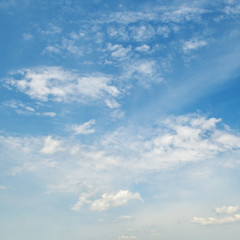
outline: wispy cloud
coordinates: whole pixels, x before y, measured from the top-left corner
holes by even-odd
[[[34,115],[36,116],[40,116],[55,117],[56,115],[56,113],[54,112],[48,112],[40,111],[35,107],[31,105],[32,106],[27,105],[20,101],[18,101],[14,99],[14,100],[7,101],[2,103],[2,104],[4,107],[8,107],[13,109],[17,112],[16,113],[28,116]]]
[[[74,133],[75,134],[77,135],[82,134],[86,135],[87,134],[91,134],[95,132],[95,130],[91,127],[95,124],[95,120],[92,119],[84,123],[79,125],[75,124],[68,126]]]
[[[120,235],[118,238],[118,240],[127,240],[132,239],[136,239],[138,238],[134,235]]]

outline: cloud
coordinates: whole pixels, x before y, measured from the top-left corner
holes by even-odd
[[[237,215],[222,217],[224,218],[218,218],[210,217],[208,218],[194,217],[192,221],[194,223],[202,225],[220,225],[230,223],[235,223],[240,221],[240,214],[235,214]]]
[[[5,190],[7,187],[3,185],[0,185],[0,190]]]
[[[163,9],[162,15],[160,18],[163,22],[167,23],[172,22],[178,23],[190,21],[195,21],[199,22],[201,20],[201,16],[208,11],[206,10],[201,8],[189,7],[183,6],[179,6],[177,7],[173,7],[173,8],[169,10]],[[160,11],[161,13],[161,10]]]
[[[10,73],[11,77],[5,80],[9,86],[14,86],[20,91],[26,94],[32,98],[42,101],[47,101],[51,100],[60,102],[65,101],[65,102],[76,101],[84,102],[92,100],[92,101],[101,99],[117,97],[120,93],[119,89],[111,84],[112,81],[110,77],[98,74],[92,75],[81,76],[77,71],[73,70],[71,71],[62,69],[61,67],[48,67],[44,66],[44,67],[29,68],[25,69],[21,69],[16,72]]]
[[[225,215],[222,217],[210,217],[206,218],[198,217],[194,217],[192,220],[192,222],[197,224],[204,225],[219,225],[226,224],[235,223],[240,221],[240,214],[235,214],[239,209],[239,207],[237,206],[222,206],[224,207],[216,208],[214,209],[217,215]]]
[[[207,42],[204,40],[200,40],[196,38],[195,38],[193,39],[192,39],[188,41],[187,41],[183,44],[182,48],[185,54],[186,53],[187,53],[193,50],[195,50],[202,47],[207,45]]]
[[[142,60],[138,61],[134,61],[133,63],[128,63],[125,67],[125,75],[124,77],[128,79],[133,79],[131,78],[137,79],[140,83],[148,85],[153,82],[161,82],[162,80],[162,78],[159,73],[159,65],[157,65],[155,61],[151,60]]]
[[[161,172],[171,168],[182,166],[195,162],[204,161],[215,161],[219,163],[225,162],[225,155],[238,158],[240,151],[240,140],[239,133],[223,126],[220,119],[210,118],[196,114],[168,117],[143,127],[132,125],[123,127],[97,135],[91,142],[84,143],[81,138],[73,136],[57,137],[50,136],[42,137],[12,137],[0,136],[0,147],[1,159],[9,163],[6,170],[7,174],[15,175],[26,172],[30,172],[41,179],[49,173],[49,178],[44,179],[48,192],[74,193],[80,196],[78,202],[73,206],[73,210],[79,210],[85,205],[95,212],[123,205],[132,199],[136,200],[141,198],[140,194],[134,193],[127,190],[116,191],[113,189],[127,189],[139,179],[146,179],[153,173]],[[232,137],[235,141],[218,141],[227,134]],[[230,207],[217,211],[222,212],[234,212]],[[100,193],[105,193],[100,197],[96,197]]]
[[[177,164],[200,161],[208,159],[212,159],[217,156],[226,152],[240,150],[240,137],[230,133],[226,130],[221,130],[217,129],[217,124],[222,120],[214,118],[207,119],[204,117],[195,115],[185,115],[174,118],[168,118],[163,121],[158,122],[158,127],[148,129],[149,135],[141,135],[140,129],[138,129],[138,138],[126,133],[132,131],[130,130],[119,129],[119,130],[107,136],[103,139],[103,143],[107,149],[111,152],[119,155],[123,154],[124,157],[131,156],[135,156],[135,161],[133,158],[130,164],[132,164],[130,169],[155,170],[155,171],[173,166]],[[230,134],[229,138],[234,139],[234,141],[226,142],[228,141],[218,140],[226,135]]]
[[[27,116],[31,115],[42,116],[55,117],[56,115],[56,113],[54,112],[39,112],[35,107],[31,106],[25,104],[20,101],[15,100],[11,100],[9,101],[3,102],[2,105],[6,107],[9,107],[13,109],[19,114],[25,115]]]
[[[111,56],[114,57],[119,58],[126,57],[131,50],[131,46],[129,46],[125,48],[121,45],[118,44],[112,45],[110,42],[107,46],[107,48],[110,52],[111,50]]]
[[[40,113],[37,113],[37,115],[44,116],[55,117],[56,115],[56,113],[54,112],[44,112]]]
[[[114,194],[110,194],[106,193],[102,194],[101,199],[91,200],[88,199],[89,195],[88,194],[84,194],[79,197],[79,201],[74,205],[72,209],[74,210],[78,210],[85,204],[89,204],[92,211],[96,211],[101,212],[99,211],[104,211],[110,208],[115,207],[121,206],[126,204],[131,200],[139,200],[143,201],[139,193],[133,193],[127,190],[121,190]]]
[[[232,214],[236,213],[239,209],[239,207],[237,206],[229,206],[227,207],[226,206],[219,208],[215,208],[215,212],[218,214]]]
[[[128,24],[137,22],[141,20],[144,20],[149,21],[153,20],[158,16],[153,12],[149,12],[131,11],[126,11],[122,12],[115,12],[105,17],[103,17],[101,21],[104,22],[115,22],[124,24]]]
[[[136,47],[136,51],[142,52],[146,52],[150,50],[150,46],[146,44],[144,44],[138,47]]]
[[[41,153],[48,154],[55,154],[53,153],[64,151],[64,148],[61,147],[61,141],[52,139],[52,136],[49,136],[45,138],[44,145],[42,149],[41,148]]]
[[[91,128],[93,124],[94,125],[95,124],[95,120],[91,119],[93,120],[89,120],[89,121],[79,125],[74,124],[69,126],[69,127],[74,133],[75,134],[77,135],[82,134],[86,135],[87,134],[91,134],[95,132],[95,130]]]
[[[62,28],[58,26],[51,24],[49,24],[46,30],[42,30],[41,28],[40,33],[46,35],[51,35],[60,34],[62,32]]]
[[[135,220],[133,216],[125,215],[118,217],[117,219],[112,222],[116,223],[129,222],[130,222]]]
[[[165,37],[163,38],[167,38],[169,35],[171,31],[169,27],[164,25],[165,26],[159,26],[157,29],[157,34],[160,34],[158,35]]]
[[[118,240],[127,240],[132,239],[136,239],[138,238],[134,235],[122,235],[118,237]]]
[[[23,35],[23,39],[27,41],[32,40],[33,39],[33,35],[29,33],[24,33]]]
[[[155,29],[150,25],[142,25],[140,26],[134,26],[130,27],[130,34],[133,40],[140,42],[143,42],[152,39],[155,35]]]

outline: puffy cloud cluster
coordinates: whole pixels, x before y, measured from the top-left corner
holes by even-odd
[[[100,99],[104,100],[113,98],[117,97],[120,93],[119,89],[111,84],[112,81],[110,77],[102,75],[96,74],[94,75],[80,76],[78,72],[74,70],[73,71],[65,70],[60,67],[48,67],[44,66],[41,67],[22,69],[12,73],[11,74],[10,78],[6,79],[5,80],[9,86],[14,86],[20,91],[28,95],[33,99],[44,101],[52,100],[60,102],[63,101],[67,102],[74,101],[78,101],[82,102],[87,101],[92,101]]]
[[[239,209],[239,207],[237,206],[229,206],[227,207],[226,206],[219,208],[215,208],[215,212],[219,215],[222,215],[219,217],[210,217],[206,218],[200,217],[194,217],[192,220],[192,222],[197,224],[204,225],[219,225],[224,224],[235,223],[240,221],[240,214],[236,214],[236,213]]]
[[[79,197],[79,201],[74,205],[72,209],[74,210],[78,210],[85,204],[89,204],[92,211],[103,211],[113,207],[116,207],[121,206],[126,204],[131,200],[141,200],[142,202],[142,199],[139,193],[133,193],[127,190],[121,190],[114,194],[110,194],[106,193],[102,194],[101,198],[99,199],[94,200],[90,200],[86,197],[88,197],[88,194],[84,194]]]
[[[120,189],[127,189],[139,178],[147,178],[151,173],[193,162],[218,159],[217,161],[223,161],[224,153],[234,156],[239,153],[240,147],[240,139],[239,135],[228,128],[222,128],[218,127],[221,120],[214,118],[208,118],[198,115],[183,115],[185,116],[170,117],[163,120],[150,127],[141,128],[137,127],[119,128],[113,132],[95,136],[93,134],[91,143],[85,144],[78,138],[73,136],[77,134],[90,134],[95,130],[91,127],[94,123],[93,119],[83,124],[70,126],[73,131],[73,135],[69,137],[62,137],[52,136],[31,138],[27,137],[22,138],[0,136],[0,147],[2,160],[12,163],[6,171],[13,175],[20,174],[27,171],[32,173],[36,173],[38,177],[45,176],[43,172],[47,171],[51,172],[51,180],[47,184],[47,188],[51,193],[52,191],[74,193],[81,196],[72,209],[77,210],[87,204],[92,211],[101,211],[126,204],[129,200],[141,200],[140,193],[134,193],[124,190],[115,193],[115,188]],[[216,208],[216,214],[230,213],[234,214],[237,208],[232,207]],[[203,221],[203,218],[195,218],[194,222],[198,222]],[[99,198],[95,198],[98,193],[105,193]],[[235,215],[231,219],[235,220],[239,217]],[[225,219],[220,221],[230,221],[230,217]],[[17,163],[14,159],[18,159]]]

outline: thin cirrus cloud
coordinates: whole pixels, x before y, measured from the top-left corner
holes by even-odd
[[[34,99],[42,101],[46,101],[50,100],[59,102],[66,101],[64,102],[79,101],[85,101],[90,100],[94,101],[99,99],[103,99],[111,97],[113,98],[117,97],[120,93],[119,89],[115,86],[111,84],[112,81],[110,77],[101,75],[81,76],[75,71],[64,70],[63,68],[59,67],[48,67],[38,67],[34,68],[22,69],[18,70],[17,72],[11,73],[9,78],[5,79],[6,84],[11,87],[14,87]],[[17,75],[17,76],[21,78],[13,77]]]
[[[54,117],[56,116],[56,113],[54,112],[46,112],[40,111],[34,107],[32,106],[27,105],[20,101],[12,100],[1,103],[3,104],[2,105],[2,106],[14,109],[16,112],[17,113],[19,114],[28,116],[33,115],[39,116]]]

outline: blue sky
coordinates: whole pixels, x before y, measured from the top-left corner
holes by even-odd
[[[159,239],[197,239],[238,240],[240,219],[239,185],[240,155],[240,93],[240,44],[240,4],[238,0],[194,1],[160,1],[100,0],[84,1],[63,0],[59,1],[1,0],[0,5],[0,53],[0,92],[1,108],[0,129],[0,235],[6,240],[46,239],[71,240],[84,239],[88,240]]]

